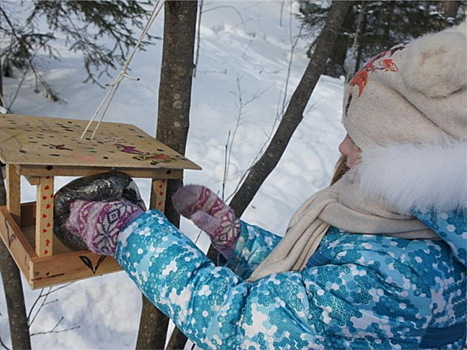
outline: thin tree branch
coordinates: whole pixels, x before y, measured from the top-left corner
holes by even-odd
[[[331,6],[326,24],[318,37],[315,50],[302,78],[290,100],[288,107],[281,122],[268,147],[260,159],[253,165],[244,182],[229,204],[234,209],[237,216],[241,216],[262,184],[276,166],[285,150],[294,132],[303,118],[303,114],[312,92],[318,81],[324,69],[326,61],[330,55],[339,29],[353,1],[334,1]]]
[[[60,324],[64,319],[63,315],[59,320],[54,326],[51,330],[47,331],[36,332],[31,334],[31,338],[33,336],[50,334],[54,334],[66,332],[81,328],[79,327],[81,326],[76,326],[60,330],[57,330],[57,329]]]

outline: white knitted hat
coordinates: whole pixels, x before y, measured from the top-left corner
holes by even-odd
[[[398,45],[372,58],[355,76],[348,84],[345,91],[342,120],[345,128],[352,139],[364,151],[375,146],[384,146],[390,144],[421,144],[444,141],[467,140],[467,43],[466,38],[467,22],[460,25],[440,32],[423,36],[407,44]]]

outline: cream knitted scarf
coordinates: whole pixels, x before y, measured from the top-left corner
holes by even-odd
[[[298,271],[302,269],[316,249],[331,225],[352,233],[382,235],[398,237],[406,239],[435,239],[439,238],[434,232],[421,222],[411,216],[398,214],[389,210],[382,200],[370,202],[363,197],[359,188],[358,174],[356,169],[352,169],[332,186],[313,195],[301,206],[291,219],[285,236],[271,253],[257,268],[250,277],[248,281],[254,281],[271,274],[287,271]]]

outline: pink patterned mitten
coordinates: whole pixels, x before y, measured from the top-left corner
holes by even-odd
[[[226,257],[229,257],[235,244],[240,232],[240,221],[235,216],[234,211],[219,198],[216,194],[206,187],[198,185],[188,185],[179,189],[174,195],[172,199],[175,209],[182,215],[192,220],[195,225],[208,234],[214,247]]]
[[[72,233],[80,236],[87,245],[90,251],[98,254],[114,256],[117,238],[119,233],[124,227],[143,213],[143,210],[138,206],[124,199],[115,201],[107,202],[93,202],[81,200],[75,200],[70,205],[70,214],[66,224],[67,229]]]

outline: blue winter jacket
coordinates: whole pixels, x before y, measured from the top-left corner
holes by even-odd
[[[302,271],[274,274],[252,283],[244,281],[282,238],[260,228],[242,222],[241,233],[232,256],[222,267],[217,267],[187,238],[158,211],[150,210],[132,222],[119,236],[116,259],[152,303],[169,316],[185,335],[203,349],[330,349],[462,349],[465,339],[466,320],[465,239],[467,225],[465,211],[455,211],[447,213],[414,213],[417,217],[448,241],[410,240],[374,235],[351,234],[331,227],[316,252]]]

